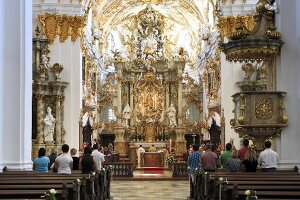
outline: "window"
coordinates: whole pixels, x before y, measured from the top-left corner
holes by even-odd
[[[111,121],[115,121],[116,120],[116,116],[115,116],[113,111],[110,107],[108,110],[108,120]]]

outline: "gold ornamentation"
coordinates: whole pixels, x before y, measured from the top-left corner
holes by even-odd
[[[257,100],[255,103],[255,115],[257,119],[267,120],[272,118],[273,114],[273,102],[271,98],[267,98],[265,99]]]
[[[230,61],[235,61],[244,62],[242,61],[250,62],[259,61],[268,59],[273,56],[278,55],[280,51],[280,47],[282,43],[281,41],[279,45],[270,46],[272,45],[266,46],[267,44],[259,46],[259,43],[256,47],[254,46],[247,46],[242,44],[238,44],[241,46],[237,46],[233,48],[227,50],[223,49],[223,50],[226,55],[226,59]]]
[[[284,113],[285,108],[284,103],[284,99],[286,94],[284,93],[282,93],[280,97],[280,103],[279,101],[280,110],[280,114],[279,112],[280,116],[280,122],[283,124],[287,124],[288,122],[288,118]]]
[[[276,28],[274,24],[274,20],[275,16],[274,12],[270,11],[268,11],[265,13],[266,19],[266,30],[265,35],[267,38],[274,39],[281,39],[282,37],[281,33],[276,31]]]
[[[153,3],[158,4],[163,3],[163,0],[138,0],[145,3]]]
[[[219,22],[217,25],[221,33],[221,36],[230,38],[232,37],[236,39],[247,35],[251,33],[255,30],[256,30],[256,27],[260,25],[261,16],[259,15],[247,15],[243,16],[220,16],[219,18]]]
[[[58,24],[59,22],[59,29],[58,34],[60,37],[59,39],[61,43],[64,43],[67,39],[69,35],[70,26],[71,24],[70,17],[69,17],[65,15],[64,15],[59,19]]]
[[[71,42],[75,42],[78,37],[82,35],[82,30],[85,24],[86,18],[87,17],[81,16],[75,16],[61,15],[45,13],[44,15],[38,15],[39,19],[43,26],[42,29],[43,32],[46,36],[49,41],[50,44],[53,43],[57,35],[61,36],[60,37],[60,41],[61,43],[65,42],[68,37],[71,36]]]
[[[235,131],[242,137],[246,135],[255,138],[263,136],[266,137],[274,136],[278,136],[283,128],[287,126],[287,122],[288,118],[283,112],[284,110],[283,99],[286,93],[277,91],[253,91],[249,92],[243,92],[237,93],[233,96],[233,100],[235,104],[235,119],[231,120],[230,122]],[[238,109],[238,108],[240,108],[240,114]]]
[[[159,82],[155,77],[155,76],[156,75],[151,72],[147,72],[144,77],[146,78],[137,83],[135,91],[135,111],[139,120],[144,121],[148,123],[151,123],[158,122],[161,118],[164,106],[165,98],[164,93],[164,89]]]
[[[42,24],[42,30],[43,34],[45,34],[48,39],[50,44],[53,43],[54,40],[57,34],[58,16],[59,15],[46,13],[45,15],[40,15],[38,16],[40,21]]]

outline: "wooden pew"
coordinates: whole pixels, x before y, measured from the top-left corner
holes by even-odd
[[[27,193],[28,198],[31,194],[31,197],[38,197],[37,193],[38,194],[43,194],[52,188],[58,191],[58,196],[64,193],[64,199],[68,198],[69,199],[87,199],[93,198],[102,199],[110,199],[110,191],[111,171],[109,166],[105,166],[106,170],[103,172],[92,177],[81,174],[81,170],[73,171],[71,175],[59,175],[56,173],[51,172],[47,173],[23,172],[24,171],[14,172],[6,172],[0,174],[0,196],[2,192],[9,197],[13,195],[12,190],[20,192],[20,197],[24,193]],[[67,193],[62,189],[62,185],[63,181],[67,186]],[[29,188],[31,192],[20,191],[25,188]],[[81,183],[79,189],[77,182],[78,178]],[[14,196],[17,198],[17,195]]]
[[[55,189],[57,192],[56,196],[60,199],[73,199],[75,200],[79,198],[78,195],[80,192],[78,187],[76,187],[76,183],[77,179],[74,182],[74,177],[62,176],[56,176],[56,175],[45,177],[42,175],[38,175],[33,174],[32,176],[22,176],[20,172],[18,177],[11,175],[6,175],[0,174],[0,196],[4,198],[7,197],[19,199],[17,198],[35,198],[43,196],[47,192],[51,189]],[[77,178],[82,178],[82,176],[78,177],[77,175],[76,179]]]
[[[210,195],[214,198],[219,198],[219,195],[221,195],[222,199],[245,199],[245,190],[251,190],[257,194],[254,197],[270,199],[283,199],[288,197],[290,199],[300,199],[300,192],[298,192],[300,188],[299,181],[300,183],[300,174],[295,172],[285,173],[268,173],[264,172],[254,173],[243,172],[233,173],[217,173],[211,173],[210,178],[210,183],[205,183],[213,185],[214,188],[213,191],[215,193]],[[221,186],[220,180],[221,176],[226,183]]]

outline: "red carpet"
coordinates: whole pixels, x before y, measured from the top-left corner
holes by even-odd
[[[144,174],[163,174],[163,168],[161,167],[144,167]]]

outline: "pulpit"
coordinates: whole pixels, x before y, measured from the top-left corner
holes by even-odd
[[[163,152],[146,152],[142,154],[142,160],[143,162],[141,164],[142,167],[162,167],[164,166],[163,159],[164,161],[163,156]]]

